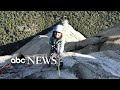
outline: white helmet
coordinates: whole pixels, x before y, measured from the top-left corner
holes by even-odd
[[[55,31],[62,33],[63,33],[63,26],[61,25],[57,25],[55,29]]]

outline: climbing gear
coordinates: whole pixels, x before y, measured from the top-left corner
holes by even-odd
[[[57,53],[56,47],[57,47],[55,44],[51,46],[51,51],[49,57],[49,62],[48,67],[51,67],[51,59],[54,53]],[[56,60],[56,57],[55,58]]]
[[[63,66],[63,62],[60,62],[59,65],[59,67],[57,67],[57,71],[59,68],[61,70]]]
[[[0,69],[0,75],[4,73],[11,65],[11,63],[6,63],[8,64],[4,64]]]
[[[12,65],[14,68],[18,68],[23,67],[23,64],[19,64],[15,63],[14,64],[10,62],[5,64],[0,68],[0,74],[4,74],[6,70],[8,70]],[[25,55],[20,54],[22,53],[16,53],[18,54],[14,54],[13,57],[17,57],[21,59],[26,57],[23,56]]]

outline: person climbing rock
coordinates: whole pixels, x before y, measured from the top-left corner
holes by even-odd
[[[60,69],[62,69],[63,65],[62,56],[64,49],[65,42],[62,37],[63,37],[63,30],[64,28],[62,24],[59,24],[55,27],[54,28],[52,35],[50,37],[50,41],[49,42],[51,46],[50,54],[54,52],[56,52],[58,57],[58,59],[60,63],[59,66],[60,64]],[[57,68],[58,70],[58,67]]]

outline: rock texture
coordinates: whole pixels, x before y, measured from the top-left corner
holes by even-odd
[[[120,24],[118,24],[114,26],[103,31],[99,33],[84,40],[76,42],[71,42],[65,46],[67,46],[67,51],[71,51],[78,52],[84,54],[88,54],[94,52],[104,51],[108,50],[112,50],[117,51],[115,50],[120,50]]]
[[[76,31],[67,23],[67,25],[65,25],[66,30],[65,28],[64,38],[66,42],[65,48],[65,51],[69,51],[68,52],[64,52],[63,57],[63,61],[64,65],[63,68],[60,72],[60,78],[63,79],[120,79],[120,58],[119,41],[119,25],[115,27],[110,28],[110,31],[108,30],[105,31],[88,38],[87,39],[79,33]],[[0,79],[58,79],[58,72],[55,65],[53,65],[50,67],[49,67],[45,64],[23,64],[19,67],[11,66],[6,72],[0,75]],[[48,54],[49,52],[49,42],[48,44],[50,34],[52,33],[52,31],[47,34],[38,36],[31,40],[31,41],[21,48],[16,52],[11,55],[1,56],[0,57],[0,67],[2,67],[5,63],[9,63],[12,57],[13,58],[18,57],[16,56],[20,54],[16,54],[18,53],[22,53],[23,54],[25,59],[27,59],[28,56],[34,56],[34,57],[40,54]],[[111,41],[112,43],[112,49],[110,46],[109,48]],[[117,44],[118,46],[118,47],[116,46]],[[108,50],[111,49],[113,50]]]

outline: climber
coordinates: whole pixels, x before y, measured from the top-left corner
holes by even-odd
[[[62,69],[63,66],[62,55],[63,54],[65,41],[63,39],[63,29],[64,29],[62,24],[59,24],[55,27],[54,27],[52,35],[51,34],[49,42],[51,46],[50,54],[54,52],[55,51],[58,55],[59,60],[60,64],[58,65],[60,65],[60,69]],[[58,71],[58,66],[57,69]]]

